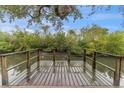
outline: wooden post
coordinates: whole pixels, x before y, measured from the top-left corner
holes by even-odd
[[[37,52],[37,69],[39,72],[40,68],[40,49],[38,49]]]
[[[3,86],[7,86],[8,84],[8,74],[7,67],[6,56],[1,56],[0,61],[1,59],[1,66],[2,78],[2,84]]]
[[[93,59],[92,68],[92,72],[93,76],[92,79],[94,80],[95,79],[96,67],[96,52],[94,52],[93,55]]]
[[[67,55],[68,55],[67,59],[68,65],[68,70],[70,73],[70,50],[69,49]]]
[[[114,79],[114,86],[119,86],[120,84],[121,71],[121,65],[122,57],[117,57],[117,60],[115,66]]]
[[[27,82],[31,81],[30,80],[31,71],[29,70],[31,69],[30,66],[31,65],[30,58],[30,53],[31,52],[27,51]]]
[[[68,64],[70,67],[70,51],[68,51]]]
[[[83,70],[85,73],[86,67],[86,49],[84,49],[83,60]]]
[[[53,71],[55,74],[55,50],[53,50]]]

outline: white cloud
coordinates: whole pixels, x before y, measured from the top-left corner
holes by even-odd
[[[25,30],[29,32],[35,32],[33,31],[35,30],[31,29],[26,28]]]
[[[122,17],[122,15],[120,14],[111,14],[99,13],[100,14],[95,14],[90,17],[90,20],[94,20],[95,21],[100,20],[104,20],[117,19],[121,19]]]
[[[0,25],[0,29],[1,31],[10,32],[15,30],[15,27],[10,25]]]
[[[7,24],[4,23],[0,23],[0,31],[9,32],[17,30],[16,29],[16,27],[12,24],[5,23]],[[34,32],[34,30],[32,29],[25,28],[25,30],[30,32]],[[19,28],[24,29],[23,27],[19,27]]]

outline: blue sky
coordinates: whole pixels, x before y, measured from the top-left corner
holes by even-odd
[[[107,11],[103,10],[97,10],[96,13],[91,16],[86,15],[90,12],[90,9],[85,7],[79,7],[80,10],[83,15],[84,18],[83,19],[79,19],[74,22],[73,22],[71,17],[70,16],[69,21],[63,21],[64,25],[64,27],[63,25],[65,31],[69,29],[79,29],[83,27],[89,26],[93,24],[96,24],[102,27],[109,29],[109,32],[111,32],[119,30],[124,31],[124,27],[121,24],[123,21],[122,15],[119,13],[118,8],[120,7],[116,6],[112,6],[111,9],[112,10]],[[7,22],[3,23],[0,22],[0,30],[3,31],[10,31],[16,28],[14,27],[17,25],[19,25],[20,28],[26,28],[27,24],[27,23],[26,19],[21,19],[23,20],[17,20],[11,23]],[[34,25],[31,26],[27,29],[30,31],[32,31],[38,28],[38,26]]]

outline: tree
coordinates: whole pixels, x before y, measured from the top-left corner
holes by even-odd
[[[13,51],[13,47],[14,47],[11,43],[7,42],[0,42],[0,54],[3,53],[8,52],[12,52]]]
[[[47,34],[43,37],[43,41],[41,42],[42,44],[42,48],[47,51],[52,51],[54,48],[55,47],[54,44],[55,43],[53,35],[50,33],[48,34]]]
[[[9,21],[11,22],[17,19],[20,19],[27,18],[29,25],[31,25],[33,23],[39,24],[38,25],[43,23],[45,20],[48,21],[53,24],[53,26],[59,27],[58,26],[58,25],[62,25],[62,20],[68,20],[68,16],[72,16],[74,20],[79,19],[77,18],[82,18],[82,15],[77,7],[78,6],[66,5],[59,5],[61,6],[57,5],[31,5],[29,6],[25,5],[27,6],[22,5],[24,6],[20,6],[16,5],[18,6],[12,5],[14,6],[0,6],[0,20],[4,22],[7,20],[4,19],[6,15],[9,17]]]
[[[75,35],[76,37],[76,33],[75,30],[71,29],[69,31],[68,29],[68,34],[71,35]]]
[[[69,30],[68,31],[66,36],[67,42],[67,49],[68,49],[74,54],[81,54],[82,53],[81,48],[78,44],[78,40],[79,40],[78,36],[76,32],[76,30],[71,29]]]
[[[116,32],[114,32],[109,35],[107,45],[107,51],[110,53],[118,55],[124,55],[124,32],[118,31]]]
[[[124,55],[124,32],[122,31],[112,32],[114,33],[108,33],[108,31],[106,28],[102,28],[96,25],[94,25],[91,27],[83,28],[80,33],[76,33],[76,30],[70,29],[72,30],[67,31],[66,33],[62,31],[59,31],[55,33],[48,32],[44,34],[43,34],[40,32],[39,31],[29,32],[25,30],[20,30],[20,28],[18,28],[10,34],[9,33],[0,31],[0,53],[10,52],[17,51],[28,50],[37,48],[41,48],[46,51],[52,51],[53,49],[57,49],[55,50],[62,52],[66,50],[70,50],[72,52],[70,53],[82,55],[83,49],[85,48],[91,51],[87,52],[90,53],[93,51],[95,51],[108,52],[113,54]]]
[[[42,40],[43,36],[42,38],[41,33],[34,31],[36,32],[30,33],[29,34],[29,46],[32,48],[30,49],[41,48],[41,42],[43,42],[43,38]]]
[[[0,41],[9,41],[10,37],[9,39],[10,36],[9,33],[0,31]]]
[[[54,48],[58,51],[65,51],[67,48],[67,42],[66,38],[65,33],[61,31],[62,32],[58,32],[53,36],[55,36],[54,39],[55,40],[54,44]]]
[[[40,48],[41,46],[41,38],[40,33],[35,32],[31,33],[25,30],[23,31],[19,29],[15,30],[17,31],[14,31],[12,35],[10,41],[11,39],[11,44],[15,46],[14,47],[15,49],[13,50],[19,51],[32,49],[36,48]]]
[[[71,16],[74,21],[80,18],[83,18],[84,15],[81,12],[79,8],[79,7],[81,8],[82,7],[86,7],[90,9],[91,11],[87,14],[90,16],[97,12],[96,11],[100,9],[100,10],[104,10],[108,11],[112,9],[110,8],[113,6],[102,6],[94,5],[82,6],[66,5],[23,5],[21,6],[17,5],[13,5],[9,6],[7,5],[3,5],[5,6],[0,6],[0,20],[3,22],[7,21],[5,20],[6,16],[9,17],[7,20],[9,19],[10,23],[11,22],[17,19],[27,19],[28,24],[31,25],[33,24],[31,23],[35,23],[39,25],[40,25],[45,22],[43,21],[48,21],[53,24],[53,27],[54,25],[57,29],[58,27],[60,28],[63,23],[63,20],[69,20],[69,19]],[[122,13],[122,16],[124,12],[123,10],[124,6],[118,6],[118,10]]]
[[[88,46],[86,47],[92,50],[90,51],[95,51],[95,50],[99,51],[103,51],[103,49],[105,53],[106,40],[108,39],[106,39],[108,34],[108,29],[99,27],[100,26],[94,25],[92,27],[88,27],[84,29],[82,29],[82,33],[83,37],[82,35],[83,39],[81,40],[83,40],[88,43],[86,45]]]
[[[44,35],[49,34],[49,29],[48,31],[49,27],[48,25],[44,25],[43,24],[42,29],[44,33]]]
[[[0,53],[9,52],[11,52],[12,51],[14,46],[11,44],[10,39],[11,36],[6,32],[1,32],[0,30]]]

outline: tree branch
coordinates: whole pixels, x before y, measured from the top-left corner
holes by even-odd
[[[41,10],[45,7],[50,8],[52,6],[50,5],[44,5],[42,6],[38,5],[39,7],[38,11],[38,15],[34,16],[29,13],[28,14],[30,17],[34,19],[40,16],[41,14]]]

